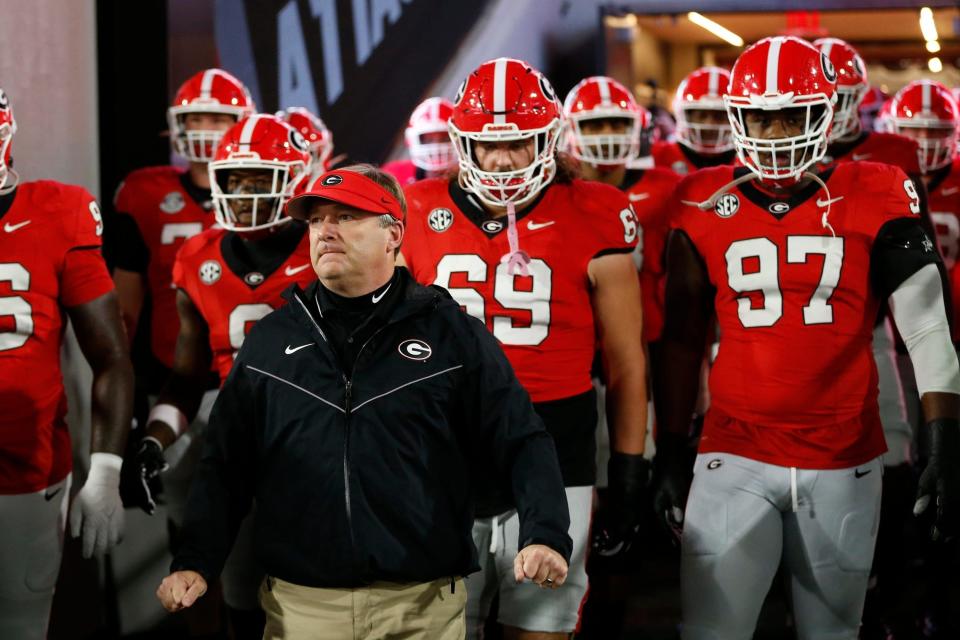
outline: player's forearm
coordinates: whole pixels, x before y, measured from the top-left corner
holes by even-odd
[[[960,395],[952,393],[936,392],[928,392],[921,396],[922,409],[925,421],[929,421],[939,419],[951,419],[956,420],[960,419]]]
[[[699,376],[704,351],[703,342],[694,342],[691,338],[683,340],[663,337],[654,356],[653,373],[654,404],[656,412],[658,429],[662,432],[685,436],[689,434],[691,421],[696,405],[699,386]]]
[[[95,368],[92,387],[91,451],[122,455],[132,419],[134,374],[129,359],[123,354],[118,354]]]
[[[162,390],[148,420],[146,436],[156,438],[164,448],[168,447],[182,434],[197,415],[206,386],[207,370],[198,372],[194,371],[185,374],[174,371]]]
[[[647,419],[647,398],[645,372],[646,365],[642,351],[638,350],[637,357],[629,363],[609,368],[607,373],[606,406],[608,421],[611,426],[611,444],[613,451],[630,454],[642,454],[645,448]]]

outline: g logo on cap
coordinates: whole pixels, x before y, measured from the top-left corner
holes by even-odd
[[[331,174],[322,180],[322,185],[327,186],[334,186],[339,184],[343,182],[343,178],[339,175],[335,174]]]

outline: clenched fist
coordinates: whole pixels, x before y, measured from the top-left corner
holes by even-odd
[[[559,553],[545,545],[537,544],[525,546],[517,555],[514,562],[515,579],[519,583],[527,578],[542,588],[556,588],[562,585],[567,577],[568,567],[567,563]]]
[[[197,572],[186,570],[172,573],[166,577],[158,588],[156,594],[164,608],[172,613],[192,606],[196,601],[207,592],[207,584],[204,578]]]

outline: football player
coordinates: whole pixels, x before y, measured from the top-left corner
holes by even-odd
[[[656,350],[663,318],[664,248],[668,226],[666,205],[681,176],[664,167],[636,168],[631,166],[639,156],[642,138],[650,126],[650,113],[638,104],[629,90],[614,79],[603,76],[585,78],[569,92],[564,102],[566,150],[579,161],[582,178],[615,186],[626,193],[639,220],[638,239],[634,259],[640,275],[643,319],[642,334],[650,352]],[[622,556],[611,562],[599,555],[593,555],[588,563],[591,597],[583,611],[584,633],[616,634],[621,630],[626,606],[626,595],[620,587],[622,576],[631,572]],[[602,464],[609,454],[605,429],[606,425],[602,402],[603,386],[599,382],[598,391],[601,395],[598,463]],[[598,502],[606,501],[605,489],[598,489]],[[599,478],[598,487],[606,484]]]
[[[134,457],[124,468],[125,495],[132,496],[145,512],[153,513],[157,499],[151,482],[167,467],[163,452],[181,435],[196,416],[204,391],[203,380],[213,364],[223,383],[250,326],[282,304],[281,292],[295,282],[305,286],[317,278],[311,267],[306,226],[283,215],[283,205],[308,178],[311,159],[309,144],[300,133],[274,115],[255,114],[240,121],[225,133],[209,168],[217,226],[187,240],[178,253],[173,272],[180,326],[172,372],[150,414],[145,436]],[[262,621],[256,594],[263,576],[252,559],[252,533],[248,520],[242,528],[222,578],[224,599],[231,610],[235,631],[251,638],[262,636]]]
[[[157,393],[172,366],[178,330],[175,289],[172,285],[172,269],[176,253],[185,240],[212,226],[214,221],[207,168],[221,136],[242,117],[254,111],[253,101],[246,87],[232,75],[220,69],[207,69],[196,74],[181,85],[167,113],[172,147],[175,153],[190,164],[186,171],[172,166],[149,167],[132,171],[119,187],[114,198],[114,208],[107,225],[106,256],[112,270],[128,335],[133,341],[145,301],[149,295],[149,315],[144,330],[149,332],[149,354],[145,361],[137,361],[138,383],[150,394]]]
[[[661,167],[639,169],[629,166],[638,158],[643,132],[649,127],[650,113],[639,105],[626,87],[610,77],[594,76],[583,80],[570,91],[564,102],[564,115],[567,126],[567,151],[580,162],[581,177],[614,186],[625,192],[639,220],[638,242],[634,257],[641,276],[641,287],[643,299],[643,335],[646,343],[655,343],[659,337],[663,314],[662,296],[664,283],[663,254],[665,239],[668,228],[666,203],[680,178],[675,172]]]
[[[276,116],[298,131],[309,144],[311,157],[311,168],[313,176],[318,176],[324,173],[333,163],[332,155],[334,150],[333,134],[319,116],[302,107],[290,107],[276,113]]]
[[[921,80],[910,83],[898,92],[891,104],[889,120],[893,131],[916,140],[920,148],[920,164],[927,193],[930,216],[934,225],[952,289],[953,340],[960,341],[960,308],[960,276],[956,269],[960,246],[960,162],[956,158],[957,143],[956,135],[960,122],[960,109],[951,91],[940,83],[928,80]],[[926,554],[928,572],[923,627],[930,634],[935,629],[946,638],[951,634],[944,627],[949,619],[950,608],[947,596],[954,577],[952,570],[952,559],[956,554],[955,543],[947,545],[931,545]],[[896,595],[900,589],[896,574],[890,582],[891,592]],[[879,609],[889,610],[889,603],[883,601]],[[881,542],[885,528],[881,518]]]
[[[383,165],[383,169],[396,177],[402,186],[427,178],[439,177],[456,169],[457,164],[456,155],[448,133],[448,122],[453,111],[453,105],[449,100],[439,97],[431,97],[419,104],[411,115],[405,133],[405,142],[410,159],[389,162]]]
[[[886,614],[894,608],[901,592],[900,577],[904,567],[904,527],[911,504],[913,479],[911,447],[913,430],[907,416],[905,389],[913,385],[908,381],[901,383],[894,338],[885,313],[875,328],[873,347],[878,372],[880,413],[888,449],[884,457],[883,496],[876,554],[865,611],[863,637],[868,638],[876,633],[883,637]],[[837,99],[827,152],[820,164],[821,169],[840,163],[856,161],[879,162],[899,167],[913,180],[920,198],[921,219],[929,236],[934,240],[934,227],[930,220],[916,142],[894,132],[876,132],[863,128],[859,110],[864,98],[870,91],[865,65],[860,55],[849,43],[837,38],[821,38],[812,44],[829,58],[837,74]]]
[[[12,167],[12,139],[17,127],[7,94],[0,89],[0,340],[0,523],[0,638],[45,639],[47,624],[60,564],[71,485],[72,450],[65,418],[67,409],[60,364],[60,347],[67,317],[72,322],[81,349],[93,371],[90,471],[69,512],[72,535],[82,537],[82,553],[86,557],[110,551],[122,537],[124,518],[118,489],[121,459],[132,412],[132,369],[114,288],[100,251],[103,222],[97,202],[84,189],[51,181],[21,182]]]
[[[642,346],[640,293],[632,254],[637,240],[638,222],[626,196],[614,187],[575,179],[555,150],[561,130],[561,107],[547,78],[522,61],[501,58],[481,64],[459,87],[449,127],[460,165],[457,178],[423,180],[407,187],[408,227],[401,257],[418,281],[442,286],[497,337],[555,441],[567,491],[574,549],[567,581],[551,594],[531,583],[515,584],[511,574],[519,519],[505,501],[482,496],[473,533],[482,569],[468,581],[468,638],[479,638],[494,595],[499,592],[499,620],[515,638],[566,638],[576,627],[587,589],[585,566],[595,474],[596,402],[591,380],[591,365],[598,336],[607,382],[607,414],[613,426],[612,455],[608,468],[611,499],[595,522],[596,552],[613,555],[627,547],[639,522],[649,467],[643,456],[646,422],[645,360]]]
[[[810,171],[826,152],[836,96],[836,72],[829,58],[807,42],[793,37],[765,38],[743,52],[734,66],[726,102],[741,167],[705,168],[677,186],[667,262],[666,318],[654,383],[659,421],[655,506],[669,526],[682,529],[683,638],[751,638],[767,590],[781,562],[787,570],[798,638],[856,638],[871,564],[879,514],[884,441],[877,402],[877,375],[870,342],[879,307],[886,300],[914,363],[931,448],[915,509],[935,511],[933,535],[954,535],[960,523],[960,420],[960,368],[951,344],[941,285],[939,254],[919,223],[919,198],[913,182],[897,167],[867,162],[842,163],[819,175]],[[684,447],[708,323],[714,311],[720,323],[720,346],[710,379],[712,403],[707,413],[692,478],[672,453]]]
[[[667,168],[680,175],[686,175],[704,167],[732,164],[736,158],[731,138],[730,125],[723,106],[723,96],[727,90],[730,74],[726,69],[715,67],[703,67],[692,72],[682,80],[677,89],[673,104],[673,110],[677,123],[674,142],[660,141],[653,144],[652,155],[655,166]]]

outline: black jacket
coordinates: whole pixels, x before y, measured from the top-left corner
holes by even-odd
[[[482,323],[464,313],[443,288],[418,286],[403,268],[398,281],[402,288],[385,315],[384,325],[365,343],[353,365],[340,366],[320,324],[307,312],[318,283],[303,292],[296,286],[284,294],[289,303],[258,322],[249,333],[213,408],[203,457],[191,488],[180,546],[172,570],[193,569],[209,579],[220,573],[242,519],[255,499],[254,529],[256,554],[269,575],[305,586],[351,587],[379,580],[422,581],[467,574],[478,568],[472,537],[474,487],[471,481],[481,466],[492,466],[510,480],[521,523],[520,544],[546,543],[569,560],[571,546],[568,510],[554,446],[497,342]]]

